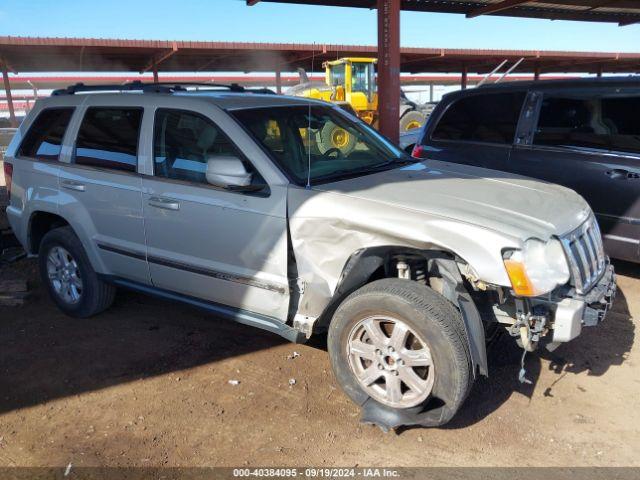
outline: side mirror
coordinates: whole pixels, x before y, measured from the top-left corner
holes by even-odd
[[[241,187],[250,186],[252,179],[252,173],[248,172],[243,162],[238,157],[225,155],[208,157],[206,175],[207,182],[214,186],[225,187]]]

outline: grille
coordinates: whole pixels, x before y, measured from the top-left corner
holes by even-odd
[[[561,241],[568,259],[571,272],[572,283],[576,290],[580,294],[584,294],[589,291],[594,284],[598,281],[606,266],[606,262],[600,230],[595,217],[591,216],[578,228],[562,237]]]

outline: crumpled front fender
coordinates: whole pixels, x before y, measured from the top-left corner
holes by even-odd
[[[462,259],[473,268],[479,279],[487,283],[506,286],[510,285],[502,260],[502,248],[519,248],[519,241],[506,235],[475,225],[448,218],[383,203],[379,203],[334,192],[324,192],[291,186],[288,192],[288,211],[290,235],[299,278],[304,282],[304,292],[301,296],[297,311],[299,315],[315,318],[321,315],[335,294],[343,271],[350,257],[358,250],[383,246],[407,247],[422,250],[436,250],[449,252]]]

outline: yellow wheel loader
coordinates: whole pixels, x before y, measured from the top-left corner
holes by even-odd
[[[286,94],[322,100],[336,104],[373,126],[377,128],[378,114],[378,99],[375,70],[376,59],[372,58],[349,57],[323,63],[325,74],[325,82],[312,82],[303,69],[299,69],[300,83],[289,89]],[[316,143],[321,152],[337,148],[344,154],[351,152],[355,146],[356,140],[344,130],[336,126],[326,125],[324,131],[317,133],[322,138],[316,138]],[[402,92],[400,103],[400,133],[421,127],[426,119],[425,113],[420,110],[417,104],[410,102]]]

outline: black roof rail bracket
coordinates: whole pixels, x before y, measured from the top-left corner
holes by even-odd
[[[117,92],[136,91],[140,91],[144,93],[171,93],[187,91],[187,87],[204,88],[222,88],[237,93],[246,93],[273,94],[274,92],[266,88],[258,88],[248,89],[236,83],[228,84],[209,83],[203,82],[163,82],[145,83],[138,80],[129,83],[119,84],[87,85],[80,82],[62,89],[53,90],[51,96],[68,95],[73,95],[77,93],[88,92],[107,92],[112,91]]]

